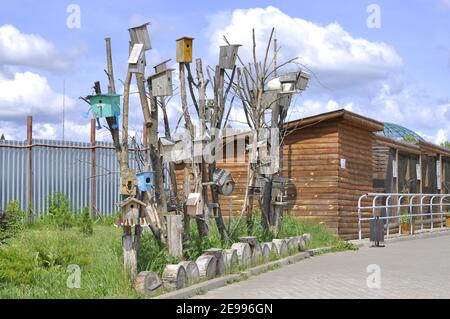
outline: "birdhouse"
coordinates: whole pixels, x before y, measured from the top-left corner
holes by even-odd
[[[279,80],[281,84],[281,93],[295,93],[296,91],[297,78],[298,74],[296,73],[287,73],[287,74],[280,76]]]
[[[152,94],[154,97],[163,96],[172,96],[173,94],[172,83],[172,71],[175,69],[167,69],[162,71],[151,76],[152,90]]]
[[[183,37],[176,40],[176,61],[179,63],[188,63],[192,62],[192,48],[193,40],[194,38],[187,37]]]
[[[170,139],[165,137],[161,137],[160,139],[159,137],[159,142],[164,160],[169,161],[170,161],[172,152],[174,148],[175,144],[175,142],[174,141]]]
[[[133,73],[137,73],[144,74],[146,64],[145,57],[144,45],[139,43],[138,44],[134,44],[128,59],[129,68],[129,72]]]
[[[238,50],[241,45],[228,45],[224,46],[220,46],[219,66],[223,69],[233,69],[235,65],[236,61],[237,55]]]
[[[89,101],[93,115],[95,119],[110,117],[116,117],[120,115],[120,95],[116,94],[109,94],[105,95],[99,94],[97,95],[88,96],[87,98]]]
[[[136,187],[137,183],[136,176],[133,170],[131,169],[127,169],[122,172],[121,177],[121,194],[127,196],[132,196],[136,195]]]
[[[143,192],[150,191],[154,186],[154,173],[151,171],[146,171],[148,172],[143,172],[136,174],[137,180],[137,184],[139,191]]]
[[[128,226],[143,225],[147,225],[149,221],[147,217],[140,218],[139,212],[141,207],[146,207],[146,204],[139,200],[133,197],[130,197],[116,204],[121,208],[121,217],[114,223],[118,226]]]
[[[232,177],[230,172],[222,169],[216,169],[214,172],[213,176],[213,180],[215,183],[217,187],[218,192],[223,195],[226,196],[230,196],[232,193],[234,189],[235,183]]]
[[[304,91],[307,87],[308,83],[310,79],[310,74],[304,71],[301,71],[298,77],[296,85],[296,89],[302,91]]]
[[[203,199],[201,193],[190,193],[188,196],[186,203],[187,208],[187,212],[189,216],[194,217],[203,215]]]
[[[158,73],[163,71],[167,69],[167,63],[171,61],[171,59],[167,59],[169,60],[166,60],[154,66],[155,72],[156,73]]]
[[[149,35],[147,27],[150,23],[145,23],[145,24],[132,28],[129,29],[130,38],[133,45],[134,44],[143,44],[144,50],[150,50],[151,48],[151,44]]]

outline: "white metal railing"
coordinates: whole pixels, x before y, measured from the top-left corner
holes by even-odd
[[[410,220],[410,230],[412,234],[414,228],[413,217],[420,217],[421,231],[424,227],[424,216],[430,218],[430,229],[433,230],[435,216],[440,216],[440,227],[444,228],[444,215],[449,214],[450,200],[450,194],[418,194],[396,193],[368,193],[361,196],[358,201],[358,228],[359,240],[362,240],[362,222],[378,218],[386,221],[386,236],[389,237],[390,233],[390,219],[398,219],[398,234],[401,235],[401,219],[403,215],[409,216]],[[362,213],[372,211],[372,217],[362,217]],[[363,200],[371,200],[372,204],[367,206],[362,205]],[[377,215],[377,210],[385,209],[385,216]],[[408,215],[401,212],[402,208],[408,208]],[[417,206],[419,213],[415,213],[414,210]],[[425,208],[429,208],[429,212],[424,212]],[[396,214],[390,214],[393,208]],[[429,201],[427,204],[427,198]],[[379,203],[381,199],[381,205]]]

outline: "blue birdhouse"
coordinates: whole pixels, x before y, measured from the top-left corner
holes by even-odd
[[[99,119],[99,118],[116,117],[120,116],[120,95],[116,94],[108,94],[106,95],[100,94],[96,95],[92,95],[87,97],[88,101],[89,100],[94,118]]]
[[[137,176],[138,187],[139,191],[143,192],[148,191],[152,188],[153,188],[154,182],[154,173],[151,171],[146,171],[148,172],[143,172],[139,173],[135,176]]]

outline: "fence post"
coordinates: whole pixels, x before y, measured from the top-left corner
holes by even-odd
[[[91,151],[91,180],[90,178],[91,183],[90,187],[91,193],[90,204],[90,212],[92,217],[96,217],[95,202],[95,185],[96,163],[96,147],[95,149],[96,141],[96,124],[95,119],[91,119],[90,124],[90,143],[92,148]]]
[[[33,123],[32,116],[28,116],[27,119],[27,142],[29,146],[28,151],[28,186],[27,207],[29,222],[32,223],[33,221],[33,206],[32,202],[33,196],[33,169],[32,144],[32,139],[33,137],[32,130]]]

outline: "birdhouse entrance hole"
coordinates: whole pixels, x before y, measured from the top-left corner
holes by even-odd
[[[131,190],[133,185],[132,186],[132,182],[130,181],[128,181],[127,186],[128,190]]]

